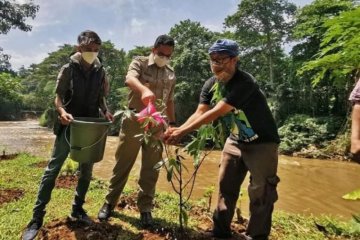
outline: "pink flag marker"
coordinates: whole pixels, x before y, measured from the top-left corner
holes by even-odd
[[[149,102],[149,103],[141,112],[136,114],[137,120],[139,123],[143,123],[147,120],[149,120],[149,123],[145,126],[145,130],[146,132],[149,128],[153,127],[153,123],[155,123],[155,126],[162,125],[160,124],[165,124],[166,122],[164,118],[159,111],[158,113],[153,103],[151,102]]]

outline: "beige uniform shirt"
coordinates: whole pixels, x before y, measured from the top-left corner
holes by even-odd
[[[173,69],[168,65],[164,67],[160,68],[155,64],[154,60],[154,55],[150,54],[149,56],[143,56],[135,57],[129,66],[127,74],[127,77],[130,76],[137,78],[140,82],[151,90],[155,95],[157,100],[160,99],[166,104],[168,102],[174,100],[174,91],[176,80],[175,74]],[[129,108],[135,109],[138,112],[145,108],[141,100],[141,95],[133,90],[130,90],[129,97]]]

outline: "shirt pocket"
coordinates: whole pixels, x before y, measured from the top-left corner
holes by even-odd
[[[175,76],[173,72],[171,72],[167,74],[169,75],[164,76],[163,83],[163,99],[165,102],[172,98],[172,90],[175,86]]]
[[[150,89],[153,89],[155,87],[156,83],[155,84],[154,79],[151,73],[147,72],[143,73],[145,74],[142,74],[141,78],[141,82],[142,84]]]

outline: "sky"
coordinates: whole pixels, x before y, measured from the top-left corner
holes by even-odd
[[[47,57],[49,53],[55,51],[61,46],[65,44],[75,45],[78,34],[82,31],[89,29],[97,32],[103,41],[111,40],[117,49],[131,50],[136,46],[152,46],[157,36],[163,34],[167,34],[173,26],[183,20],[189,19],[198,23],[212,31],[223,31],[223,22],[226,17],[235,13],[240,0],[60,0],[34,0],[34,4],[41,5],[34,21],[30,18],[25,22],[32,26],[32,31],[28,32],[12,29],[5,35],[0,35],[0,47],[4,49],[2,53],[11,55],[10,62],[14,70],[18,70],[21,66],[29,67],[33,63],[38,64]],[[313,0],[288,0],[301,7],[309,3]],[[15,0],[19,3],[29,2],[25,0]]]

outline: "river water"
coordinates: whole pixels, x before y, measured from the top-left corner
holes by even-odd
[[[311,214],[318,216],[322,214],[332,215],[344,219],[350,219],[352,214],[360,214],[360,201],[348,201],[341,198],[344,194],[360,188],[360,164],[327,160],[307,159],[297,158],[285,156],[280,156],[279,161],[278,175],[282,179],[278,187],[279,199],[275,205],[275,210],[281,210],[292,213]],[[0,122],[0,153],[28,152],[33,155],[39,156],[47,160],[50,154],[53,143],[54,137],[51,130],[39,126],[36,120],[29,120],[31,121]],[[213,151],[206,159],[199,171],[197,176],[192,199],[198,199],[202,197],[206,190],[213,185],[215,186],[215,191],[213,195],[213,203],[216,203],[217,193],[217,184],[218,165],[220,157],[220,151]],[[95,164],[94,169],[94,175],[98,178],[105,180],[109,180],[112,174],[112,168],[114,165],[114,155],[116,148],[118,137],[107,137],[107,143],[104,158],[101,162]],[[166,181],[166,172],[162,168],[157,187],[157,191],[172,191],[171,185]],[[132,186],[136,186],[139,171],[141,164],[140,157],[140,153],[133,169],[128,183]],[[241,204],[242,211],[246,216],[248,213],[248,200],[246,191]],[[192,170],[191,159],[184,160],[190,172]],[[242,187],[246,190],[248,183],[248,177]]]

